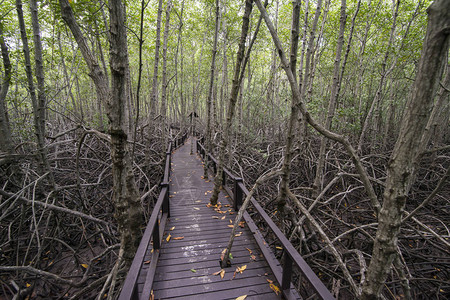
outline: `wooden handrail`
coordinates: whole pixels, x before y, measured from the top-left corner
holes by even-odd
[[[317,295],[322,299],[331,300],[335,299],[327,288],[290,242],[256,200],[253,196],[250,200],[252,205],[277,238],[285,252],[283,269],[281,275],[276,264],[272,264],[268,261],[270,266],[282,289],[284,296],[288,299],[292,298],[290,292],[293,264],[297,266],[302,274],[315,290]],[[234,184],[232,192],[224,187],[225,189],[233,200],[235,210],[238,210],[243,200],[249,193],[243,182],[242,178],[233,175],[228,169],[224,168],[224,174],[230,178]],[[197,139],[197,150],[202,156],[204,158],[206,152],[204,147]],[[246,212],[245,216],[253,225],[252,231],[258,230],[250,216]],[[215,162],[217,160],[209,153],[211,160]],[[267,260],[271,260],[273,258],[265,256]],[[255,238],[258,238],[255,234]]]
[[[163,179],[161,183],[161,190],[156,203],[154,207],[143,236],[127,275],[120,295],[118,299],[121,300],[138,300],[137,281],[149,246],[152,240],[153,242],[152,248],[153,247],[155,255],[151,258],[157,259],[156,254],[160,248],[162,237],[160,233],[160,224],[162,228],[165,223],[159,221],[170,217],[169,186],[169,182],[171,167],[171,152],[182,145],[187,138],[187,134],[184,134],[183,136],[169,143],[166,153],[166,158]],[[156,262],[152,262],[152,266],[156,267]],[[149,268],[147,272],[155,272]],[[147,278],[152,277],[147,274]],[[161,216],[159,215],[162,210]]]

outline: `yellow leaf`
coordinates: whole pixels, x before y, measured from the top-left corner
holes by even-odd
[[[169,234],[166,239],[167,242],[169,242],[171,238],[171,234]]]
[[[276,246],[276,249],[283,250],[283,248],[278,246]]]
[[[175,228],[175,226],[174,226],[170,228],[170,231],[173,231]]]
[[[249,254],[252,254],[252,250],[248,248],[246,248],[249,252]]]
[[[31,285],[32,284],[26,283],[26,287],[30,287]]]
[[[201,203],[202,201],[201,200],[197,200],[197,201],[194,202],[196,203]]]
[[[238,297],[234,300],[242,300],[246,299],[247,295],[243,295]]]
[[[216,216],[212,216],[213,219],[218,219],[220,218]]]
[[[194,207],[195,210],[200,210],[200,208]]]
[[[228,227],[233,228],[235,226],[231,225],[227,225]]]
[[[216,276],[220,274],[221,272],[221,270],[220,270],[216,272],[212,274],[212,275]]]
[[[244,266],[238,267],[236,268],[236,272],[238,272],[242,274],[242,273],[247,267],[247,265],[242,265]]]
[[[242,232],[238,232],[240,233],[235,234],[235,237],[240,237],[242,234]]]
[[[221,269],[220,274],[221,279],[223,279],[225,274],[225,270],[223,269]]]
[[[225,218],[225,216],[222,216],[221,220],[224,220]]]
[[[280,292],[280,288],[275,285],[272,283],[270,283],[270,287],[276,294],[277,296]]]
[[[229,221],[231,225],[233,223],[231,219]]]
[[[184,239],[184,237],[174,237],[173,240],[180,240]]]
[[[88,265],[86,264],[81,264],[82,267],[86,269],[88,268]]]

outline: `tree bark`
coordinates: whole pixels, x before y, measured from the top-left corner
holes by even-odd
[[[128,62],[125,17],[121,0],[110,0],[110,66],[112,77],[111,89],[108,88],[108,82],[105,74],[89,48],[72,11],[68,0],[60,0],[62,17],[68,26],[77,42],[79,48],[90,71],[89,75],[94,82],[97,94],[105,105],[110,123],[112,167],[113,179],[113,198],[116,211],[115,214],[121,238],[121,245],[126,263],[131,263],[140,241],[141,234],[140,227],[142,223],[142,212],[139,195],[134,178],[129,148],[127,144],[127,137],[128,127],[126,113],[126,103],[127,99],[126,90],[126,71]]]
[[[220,23],[219,16],[219,11],[220,7],[219,4],[219,0],[215,0],[215,25],[214,40],[213,45],[211,66],[210,73],[210,79],[207,99],[206,104],[207,109],[206,110],[207,125],[206,126],[206,139],[205,143],[206,143],[205,147],[206,151],[204,167],[204,178],[208,180],[208,168],[209,162],[208,155],[212,150],[211,143],[212,145],[211,136],[211,104],[213,100],[213,91],[215,76],[215,72],[216,66],[215,68],[217,49],[218,39],[219,21]]]
[[[166,121],[167,115],[167,84],[168,86],[167,79],[167,51],[169,34],[170,18],[170,14],[172,7],[171,0],[169,0],[166,6],[166,11],[165,26],[163,36],[163,59],[162,80],[161,103],[161,108],[160,112],[162,119],[162,138],[161,136],[162,145],[164,145],[164,150],[168,140],[168,134],[167,119]]]
[[[250,17],[253,7],[253,0],[246,0],[241,33],[237,55],[232,86],[230,97],[228,103],[226,123],[223,129],[223,134],[220,145],[219,154],[219,161],[216,175],[214,181],[214,187],[210,201],[212,205],[216,205],[222,184],[224,162],[225,160],[225,150],[230,139],[231,129],[236,103],[238,99],[239,92],[245,72],[245,68],[254,42],[257,36],[261,21],[261,17],[256,28],[255,33],[249,46],[247,52],[247,54],[244,61],[245,43],[247,39],[249,29]]]
[[[428,16],[427,30],[417,73],[410,98],[403,119],[398,138],[393,151],[388,169],[383,205],[378,218],[379,224],[374,244],[371,262],[367,271],[367,278],[364,284],[362,295],[363,300],[379,298],[390,267],[396,255],[397,250],[398,236],[400,229],[402,213],[416,170],[416,165],[420,154],[422,138],[426,132],[426,127],[430,117],[433,103],[447,58],[450,40],[450,2],[446,0],[435,0],[427,10]]]
[[[150,106],[150,112],[149,123],[151,124],[154,117],[156,117],[157,113],[158,86],[158,71],[159,65],[160,33],[161,29],[162,7],[162,0],[159,0],[158,9],[156,28],[155,52],[153,77],[151,97]]]
[[[0,44],[3,64],[4,70],[4,76],[2,81],[0,84],[0,151],[11,153],[13,149],[10,126],[9,121],[7,110],[6,97],[9,89],[11,78],[11,71],[12,69],[10,61],[8,48],[6,43],[4,39],[3,30],[3,24],[0,19]]]
[[[346,0],[341,0],[340,24],[338,38],[337,40],[336,53],[334,64],[333,77],[328,108],[327,116],[325,124],[326,129],[330,130],[334,116],[337,104],[342,77],[339,75],[344,73],[340,72],[341,66],[341,57],[344,40],[344,36],[347,16],[346,11]],[[315,180],[314,181],[312,198],[316,198],[322,188],[322,178],[325,165],[325,153],[328,142],[322,135],[319,153],[319,158],[316,170]],[[345,68],[344,63],[341,69]]]

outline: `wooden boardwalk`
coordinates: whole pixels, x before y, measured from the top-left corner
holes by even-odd
[[[233,299],[246,294],[248,299],[280,299],[270,287],[270,282],[278,286],[267,263],[261,253],[248,227],[244,223],[239,232],[240,236],[236,237],[232,250],[232,267],[224,269],[225,273],[223,279],[220,275],[212,275],[221,270],[219,263],[221,251],[225,248],[231,232],[230,226],[234,220],[235,215],[227,196],[221,193],[219,199],[221,208],[207,207],[213,187],[213,181],[202,179],[203,171],[202,162],[196,153],[190,156],[190,140],[175,152],[172,157],[172,174],[170,182],[170,217],[166,224],[152,287],[155,299]],[[242,273],[234,274],[235,268],[245,266],[246,268]]]
[[[238,206],[249,193],[241,178],[234,176],[229,170],[224,169],[225,194],[221,192],[217,206],[208,205],[213,188],[212,180],[203,179],[203,162],[196,150],[202,157],[206,156],[204,146],[196,140],[193,156],[190,152],[190,139],[183,145],[187,136],[183,135],[171,142],[166,152],[166,160],[160,194],[151,215],[118,299],[122,300],[157,299],[234,299],[238,298],[255,299],[302,299],[290,280],[294,277],[304,299],[335,300],[329,291],[269,216],[254,198],[250,198],[251,208],[247,209],[270,229],[275,238],[273,247],[283,250],[283,264],[279,262],[248,212],[243,215],[245,221],[240,224],[232,249],[232,267],[221,269],[219,262],[221,254],[227,244],[236,214],[233,206]],[[213,170],[217,169],[217,160],[209,154]],[[234,186],[230,190],[230,182]]]

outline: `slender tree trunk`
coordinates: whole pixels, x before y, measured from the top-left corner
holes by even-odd
[[[401,125],[400,132],[389,163],[385,189],[383,197],[383,205],[378,218],[378,228],[373,248],[372,257],[367,273],[367,278],[363,286],[362,296],[363,300],[379,298],[390,267],[397,253],[398,236],[400,229],[403,209],[415,174],[420,152],[422,139],[426,132],[427,123],[429,122],[434,99],[439,86],[444,66],[446,65],[450,41],[450,1],[444,0],[435,0],[427,10],[428,16],[428,25],[417,73],[410,98]]]
[[[108,87],[107,78],[88,45],[78,25],[68,0],[60,0],[61,12],[62,16],[72,33],[77,43],[90,72],[89,75],[94,82],[97,95],[105,105],[110,123],[112,168],[113,178],[113,197],[115,208],[115,214],[121,238],[121,245],[126,263],[131,263],[140,241],[141,234],[140,227],[142,223],[142,212],[139,195],[132,170],[132,164],[130,152],[127,143],[127,137],[128,126],[126,114],[126,70],[128,61],[126,31],[123,5],[120,0],[110,0],[110,65],[112,77],[111,91]]]
[[[335,61],[334,62],[333,78],[328,106],[328,110],[325,125],[326,129],[330,130],[334,116],[337,104],[342,77],[339,74],[343,75],[343,69],[340,73],[341,63],[341,57],[344,40],[344,36],[347,16],[346,11],[346,0],[342,0],[341,3],[340,27],[337,41]],[[314,180],[312,197],[316,198],[322,188],[322,180],[325,164],[325,153],[327,145],[327,139],[322,135],[319,153],[319,158],[316,170],[315,180]],[[341,68],[345,68],[344,63]],[[350,38],[349,42],[351,42],[351,34]]]
[[[21,0],[16,0],[16,7],[18,14],[19,25],[21,33],[25,63],[25,68],[30,96],[32,101],[33,109],[33,116],[36,138],[38,146],[38,154],[41,171],[46,172],[50,171],[50,167],[47,158],[47,154],[45,146],[45,99],[43,83],[42,56],[42,47],[40,43],[39,30],[39,26],[37,18],[37,9],[36,11],[31,8],[32,14],[33,29],[36,46],[35,44],[36,66],[36,71],[40,72],[37,76],[40,89],[39,92],[39,98],[37,97],[32,74],[30,53],[24,19]],[[54,181],[52,176],[50,176],[50,182],[53,186]],[[32,0],[29,5],[33,5]]]
[[[206,151],[204,167],[204,178],[207,179],[208,177],[208,167],[209,163],[208,154],[212,151],[211,130],[211,104],[213,100],[213,91],[215,76],[215,72],[216,66],[215,68],[217,49],[219,24],[220,20],[219,19],[219,0],[215,0],[215,27],[213,47],[212,54],[212,59],[210,73],[210,78],[209,87],[206,105],[207,107],[206,115],[207,119],[206,134],[206,148],[205,146]]]
[[[167,50],[169,34],[170,18],[170,14],[172,7],[171,0],[169,0],[166,7],[166,15],[164,32],[163,37],[163,59],[162,80],[161,103],[161,108],[160,112],[162,119],[162,138],[161,136],[162,145],[166,145],[168,140],[168,136],[167,119],[168,115],[167,110],[167,84],[168,86],[167,79]]]
[[[386,78],[392,70],[392,67],[387,70],[386,69],[387,62],[390,54],[392,44],[393,44],[395,36],[396,24],[400,2],[400,0],[398,0],[394,3],[393,12],[393,22],[390,33],[390,37],[388,43],[387,48],[382,65],[382,72],[379,84],[373,101],[364,122],[359,140],[358,148],[358,152],[361,153],[364,141],[369,129],[370,121],[377,106],[379,101],[381,101],[382,95],[382,91],[384,84]]]
[[[249,29],[250,17],[253,7],[253,0],[246,0],[241,33],[237,55],[232,86],[230,97],[228,103],[227,115],[219,150],[219,161],[216,175],[214,181],[214,187],[210,201],[212,205],[216,205],[222,184],[224,162],[225,160],[225,152],[227,145],[230,141],[231,129],[236,103],[238,99],[240,88],[244,77],[246,65],[248,61],[254,41],[255,41],[259,30],[262,18],[260,17],[253,36],[244,59],[245,49],[245,43],[247,39]]]
[[[156,28],[155,52],[153,77],[151,97],[150,105],[151,109],[150,112],[149,123],[152,124],[152,120],[156,117],[157,113],[158,86],[158,71],[159,65],[160,33],[161,29],[162,7],[162,0],[159,0],[158,9]]]
[[[4,76],[0,84],[0,151],[11,153],[13,149],[11,134],[6,102],[6,97],[9,89],[11,78],[11,73],[12,67],[10,61],[8,48],[4,39],[3,30],[3,24],[0,19],[0,44],[3,64],[4,70]]]
[[[294,131],[298,115],[298,104],[296,98],[292,97],[291,102],[291,111],[287,127],[286,140],[282,169],[280,188],[277,198],[277,203],[278,211],[283,214],[287,213],[286,197],[289,184],[291,169],[290,167],[292,158],[292,147],[294,143]],[[292,2],[293,6],[291,30],[290,58],[289,65],[292,75],[297,85],[296,67],[297,61],[299,33],[300,11],[301,1],[297,0]]]

